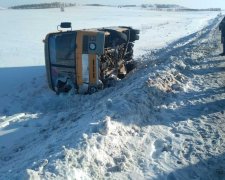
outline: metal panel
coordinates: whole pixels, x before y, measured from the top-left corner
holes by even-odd
[[[76,69],[77,83],[78,87],[80,84],[81,86],[83,82],[82,77],[82,56],[83,40],[83,35],[82,31],[78,31],[77,33],[76,46]]]
[[[89,40],[89,36],[85,35],[83,37],[83,54],[88,54],[89,42],[88,44]]]
[[[98,69],[99,67],[99,60],[98,55],[102,55],[104,52],[104,46],[105,36],[104,32],[97,32],[87,31],[83,30],[85,31],[77,31],[76,46],[76,66],[77,84],[79,88],[78,90],[80,93],[87,92],[88,90],[88,86],[91,85],[93,86],[98,85],[99,75]],[[91,49],[90,46],[91,42],[96,44],[96,49]]]
[[[96,85],[97,83],[97,76],[98,78],[96,63],[96,55],[94,54],[89,54],[89,70],[90,84],[92,85]]]
[[[54,88],[51,76],[52,76],[51,73],[51,66],[50,61],[49,46],[49,37],[50,35],[48,34],[45,39],[45,61],[46,71],[48,83],[49,89],[50,87],[53,91],[54,89]]]
[[[82,77],[83,83],[84,83],[88,84],[89,82],[89,59],[88,54],[82,54]]]
[[[103,32],[98,32],[97,36],[96,45],[97,43],[96,54],[100,55],[104,54],[105,39],[105,33]]]

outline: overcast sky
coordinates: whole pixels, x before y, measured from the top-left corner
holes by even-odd
[[[225,0],[0,0],[0,6],[5,7],[16,5],[25,4],[37,3],[50,2],[60,1],[62,2],[81,3],[79,4],[90,3],[97,3],[114,5],[125,4],[150,4],[155,4],[155,3],[159,4],[163,3],[166,4],[176,4],[187,7],[192,8],[202,8],[219,7],[217,8],[225,9]]]

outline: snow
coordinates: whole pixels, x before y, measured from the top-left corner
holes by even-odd
[[[120,25],[125,26],[132,26],[141,30],[141,41],[136,43],[136,55],[142,54],[144,50],[165,46],[166,44],[179,38],[195,32],[203,27],[207,24],[207,21],[215,17],[216,13],[200,12],[193,13],[191,12],[186,12],[182,13],[176,12],[166,13],[168,12],[151,11],[135,9],[114,8],[110,7],[90,7],[76,6],[78,7],[67,8],[65,12],[61,13],[59,9],[37,10],[11,10],[1,11],[1,17],[6,17],[1,20],[2,27],[1,30],[0,38],[3,45],[0,48],[0,54],[1,62],[0,67],[37,66],[44,66],[43,45],[42,40],[44,39],[47,33],[56,31],[57,25],[64,21],[72,22],[73,29],[78,29],[109,26],[116,26]],[[151,43],[144,41],[149,38]],[[17,61],[15,63],[15,57],[17,57]]]
[[[127,179],[225,179],[225,148],[224,143],[225,139],[225,92],[224,88],[225,80],[225,58],[219,55],[221,52],[220,35],[217,27],[222,17],[214,12],[164,12],[106,7],[76,7],[67,9],[63,14],[58,9],[44,10],[10,10],[0,11],[2,28],[0,30],[0,80],[1,84],[0,97],[0,170],[1,179]],[[91,95],[56,95],[48,89],[45,75],[43,47],[42,40],[48,32],[52,32],[61,21],[71,21],[74,29],[119,25],[130,25],[141,30],[140,39],[135,45],[135,60],[139,62],[137,69],[132,72],[124,79],[118,82],[114,87],[108,88]]]

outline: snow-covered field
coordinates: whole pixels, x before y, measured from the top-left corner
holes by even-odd
[[[220,36],[217,26],[222,17],[215,12],[158,12],[135,9],[125,9],[105,7],[76,7],[68,8],[63,14],[56,9],[48,10],[8,10],[0,11],[1,22],[0,35],[0,80],[1,84],[0,95],[0,179],[136,179],[225,179],[225,58],[218,55],[221,51]],[[44,56],[42,40],[48,32],[55,31],[57,26],[61,21],[71,21],[74,29],[119,25],[130,25],[141,30],[140,39],[135,45],[135,60],[139,62],[139,67],[115,86],[91,95],[63,95],[57,96],[47,88],[44,65]]]

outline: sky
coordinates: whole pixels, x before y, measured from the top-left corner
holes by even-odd
[[[225,9],[225,0],[0,0],[0,6],[3,7],[7,7],[16,5],[27,4],[36,3],[53,2],[58,1],[76,3],[82,4],[89,3],[96,3],[113,5],[130,4],[176,4],[186,7],[191,8],[218,8]]]

